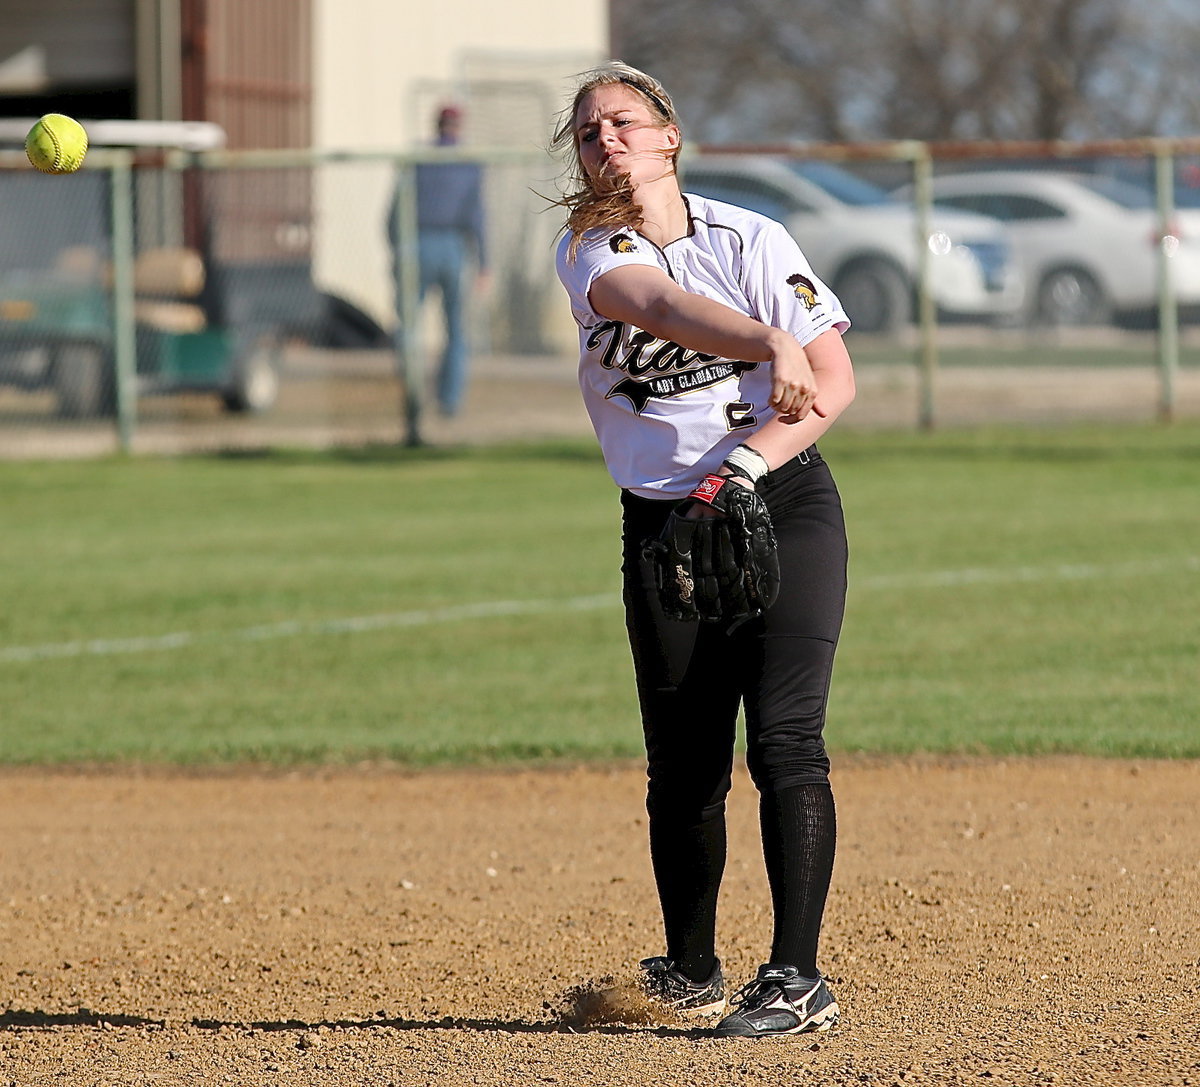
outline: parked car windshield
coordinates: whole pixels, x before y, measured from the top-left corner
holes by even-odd
[[[1136,210],[1156,207],[1156,196],[1152,189],[1138,185],[1134,185],[1116,178],[1100,175],[1091,175],[1078,178],[1082,184],[1093,192],[1114,202],[1127,209]]]
[[[799,161],[790,159],[785,161],[787,166],[797,174],[823,189],[844,203],[857,206],[865,206],[892,203],[892,197],[883,189],[832,163],[821,161]]]

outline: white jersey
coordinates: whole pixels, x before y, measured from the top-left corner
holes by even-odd
[[[588,294],[596,278],[621,265],[644,265],[662,269],[685,290],[711,298],[771,326],[789,330],[803,346],[830,328],[845,332],[850,323],[835,295],[815,276],[797,244],[779,223],[739,207],[687,194],[690,234],[661,248],[632,230],[587,231],[573,263],[567,260],[568,236],[558,246],[557,269],[580,329],[579,378],[585,403],[609,471],[617,485],[646,498],[684,498],[704,475],[717,469],[730,451],[776,414],[768,405],[772,382],[769,364],[740,361],[696,352],[627,324],[602,317],[591,306]]]

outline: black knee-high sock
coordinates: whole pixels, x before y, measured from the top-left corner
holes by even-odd
[[[652,816],[650,820],[650,846],[652,863],[664,921],[668,957],[692,980],[703,981],[709,977],[715,964],[715,933],[717,901],[726,858],[725,812],[721,811],[697,824],[683,824],[669,817]]]
[[[828,783],[791,786],[774,795],[764,795],[760,802],[760,818],[765,862],[773,901],[774,931],[771,962],[794,965],[806,977],[817,977],[817,951],[824,909],[831,879],[836,841],[836,817],[832,791]]]

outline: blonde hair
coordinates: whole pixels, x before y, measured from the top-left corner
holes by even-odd
[[[567,191],[555,204],[567,209],[568,215],[563,229],[572,236],[567,258],[574,260],[584,232],[599,228],[637,228],[644,222],[641,210],[634,200],[632,186],[627,176],[620,175],[597,184],[587,173],[581,159],[575,121],[578,108],[585,97],[599,87],[617,84],[629,87],[644,99],[657,121],[656,127],[679,126],[679,120],[672,100],[660,83],[651,76],[616,59],[580,74],[571,103],[561,111],[551,145],[552,151],[560,153],[570,148],[571,154],[564,180]],[[663,153],[674,173],[682,144],[682,137],[676,147]]]

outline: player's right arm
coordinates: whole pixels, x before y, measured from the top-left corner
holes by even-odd
[[[662,270],[642,264],[631,264],[610,269],[593,280],[588,297],[592,308],[603,317],[633,325],[661,339],[674,342],[695,351],[731,359],[771,364],[772,375],[771,406],[789,422],[805,418],[817,397],[816,382],[804,349],[790,332],[769,326],[714,300],[684,290]]]

